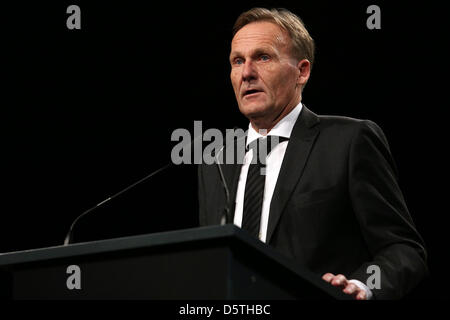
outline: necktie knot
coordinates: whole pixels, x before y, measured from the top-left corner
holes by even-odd
[[[266,161],[265,161],[267,157],[274,148],[280,143],[284,141],[288,141],[289,139],[285,137],[278,136],[272,135],[268,135],[270,136],[263,137],[253,141],[246,146],[246,151],[253,150],[253,156],[252,163],[254,164],[256,163],[261,165],[265,165]]]

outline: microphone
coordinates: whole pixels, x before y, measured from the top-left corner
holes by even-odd
[[[82,213],[73,221],[65,238],[64,243],[65,246],[73,242],[73,232],[74,228],[79,220],[91,212],[102,206],[106,203],[114,199],[124,193],[146,181],[155,175],[167,169],[175,164],[173,162],[169,162],[169,163],[162,167],[152,172],[143,178],[130,185],[109,197],[90,208]],[[191,139],[188,146],[189,148],[193,146],[195,147],[196,143],[203,137],[203,134],[200,134]]]
[[[114,199],[124,193],[146,181],[155,175],[165,170],[174,165],[172,161],[164,166],[152,172],[143,178],[137,181],[123,189],[100,202],[94,206],[81,213],[72,223],[66,236],[64,242],[64,246],[65,246],[73,242],[73,232],[74,228],[79,220],[86,215]],[[225,191],[226,199],[226,205],[221,220],[221,225],[231,222],[231,215],[229,203],[230,201],[230,196],[229,189],[227,184],[220,164],[217,158],[218,154],[215,158],[215,163],[217,164],[220,175],[220,178]],[[202,138],[203,135],[199,135],[191,140],[189,146],[190,147],[196,143],[198,139]],[[223,146],[221,150],[225,147]]]
[[[164,166],[154,171],[143,178],[137,181],[102,201],[82,213],[73,221],[65,238],[64,243],[65,246],[72,243],[73,237],[73,230],[78,221],[84,216],[102,206],[106,203],[112,200],[131,189],[142,183],[146,181],[155,175],[165,170],[174,164],[170,162]]]
[[[219,173],[221,182],[225,192],[226,200],[224,211],[222,214],[220,225],[224,225],[229,223],[233,223],[232,218],[230,207],[230,192],[228,186],[228,185],[224,176],[221,165],[218,158],[219,154],[224,150],[225,146],[225,144],[219,151],[215,158]],[[232,129],[235,130],[240,128],[236,126]]]
[[[224,225],[228,223],[231,223],[231,215],[229,203],[230,201],[230,194],[229,189],[224,176],[223,173],[220,162],[219,163],[218,157],[219,153],[223,150],[224,146],[222,148],[218,153],[218,154],[215,158],[219,173],[221,182],[225,192],[226,200],[224,211],[222,214],[220,225]]]

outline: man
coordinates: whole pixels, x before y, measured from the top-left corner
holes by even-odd
[[[298,17],[286,10],[255,8],[242,14],[235,23],[230,55],[231,79],[240,111],[250,122],[245,142],[248,147],[242,164],[224,164],[224,178],[231,191],[231,210],[235,224],[252,233],[264,242],[316,272],[326,281],[358,300],[402,298],[427,274],[426,255],[423,240],[416,230],[397,182],[395,166],[385,137],[381,129],[372,121],[333,116],[318,116],[302,104],[302,91],[309,78],[314,58],[314,42]],[[202,225],[219,224],[222,209],[226,205],[218,170],[216,165],[202,165],[199,169],[199,195],[200,221]],[[256,141],[263,142],[267,136],[278,136],[280,141],[268,153],[264,167],[251,145]],[[367,280],[371,274],[366,271],[370,265],[380,269],[380,287],[369,289]]]

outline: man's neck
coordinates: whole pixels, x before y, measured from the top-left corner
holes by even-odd
[[[291,104],[287,106],[278,114],[269,118],[269,117],[257,119],[251,119],[250,122],[252,127],[255,131],[260,132],[264,135],[269,133],[272,128],[276,126],[276,124],[292,111],[301,101],[301,96],[300,99],[294,103]]]

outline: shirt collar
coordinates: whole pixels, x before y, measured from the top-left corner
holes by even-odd
[[[279,121],[270,131],[267,136],[273,135],[288,138],[290,138],[291,133],[300,113],[302,109],[302,103],[300,102],[293,110]],[[248,145],[259,138],[266,137],[255,130],[250,123],[247,135],[246,145]]]

